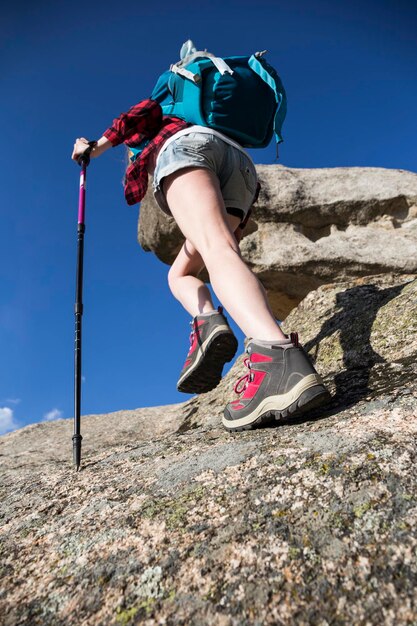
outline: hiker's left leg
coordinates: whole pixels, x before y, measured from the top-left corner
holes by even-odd
[[[186,240],[177,256],[168,273],[168,283],[171,291],[174,296],[190,314],[192,317],[215,310],[212,300],[210,292],[207,286],[198,276],[199,272],[203,269],[204,263],[200,255],[190,241]]]
[[[208,287],[202,280],[197,277],[204,265],[201,256],[190,242],[186,239],[168,274],[168,280],[171,291],[193,318],[191,325],[190,347],[182,370],[177,385],[178,390],[187,393],[203,393],[211,390],[220,382],[224,364],[232,359],[236,352],[238,343],[223,314],[221,309],[215,310]]]
[[[190,314],[193,317],[216,310],[215,309],[208,286],[197,276],[204,267],[204,262],[200,254],[189,240],[185,240],[183,245],[172,265],[168,273],[168,283],[171,291],[174,296]],[[227,214],[226,219],[232,231],[236,226],[236,220],[235,216],[231,214]]]

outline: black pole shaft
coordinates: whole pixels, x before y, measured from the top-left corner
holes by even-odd
[[[79,222],[78,226],[77,259],[76,288],[75,317],[75,357],[74,364],[75,378],[74,401],[74,422],[73,449],[73,462],[78,472],[81,460],[81,443],[82,439],[81,430],[81,386],[82,380],[81,376],[82,354],[82,324],[83,304],[82,300],[83,284],[83,272],[84,242],[85,224]]]

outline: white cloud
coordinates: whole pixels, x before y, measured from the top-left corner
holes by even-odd
[[[44,414],[43,419],[43,421],[51,421],[62,418],[63,414],[64,413],[60,410],[56,408],[55,408],[50,411]]]
[[[14,420],[13,411],[10,407],[0,407],[0,435],[1,435],[16,429],[19,427],[18,423]]]
[[[17,405],[18,404],[22,401],[21,400],[20,398],[7,398],[5,403]]]

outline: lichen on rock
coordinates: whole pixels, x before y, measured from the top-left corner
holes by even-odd
[[[24,624],[48,626],[142,624],[248,626],[260,624],[414,626],[417,613],[417,485],[414,474],[417,460],[416,311],[417,280],[411,275],[381,275],[323,286],[309,294],[285,320],[286,331],[297,331],[333,394],[330,405],[301,419],[271,428],[230,434],[219,426],[223,406],[231,397],[233,381],[242,366],[241,356],[217,389],[177,405],[118,412],[114,415],[83,416],[84,443],[82,471],[75,474],[71,466],[71,423],[66,420],[30,426],[0,438],[2,466],[1,487],[0,615],[5,626]],[[111,421],[111,433],[102,426]]]

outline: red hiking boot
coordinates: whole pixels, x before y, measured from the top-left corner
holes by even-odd
[[[330,396],[321,378],[314,368],[304,350],[298,343],[298,335],[293,333],[287,343],[279,343],[269,348],[251,341],[247,347],[249,357],[244,360],[249,370],[248,374],[239,379],[235,386],[236,393],[240,394],[240,398],[228,404],[224,411],[223,424],[227,430],[241,430],[290,417],[295,417],[328,401]]]
[[[229,325],[226,318],[222,313],[223,309],[219,307],[218,311],[210,315],[200,315],[194,318],[191,323],[192,329],[190,336],[190,348],[177,385],[179,391],[187,393],[205,393],[215,388],[221,380],[224,363],[231,361],[237,350],[238,342]]]

